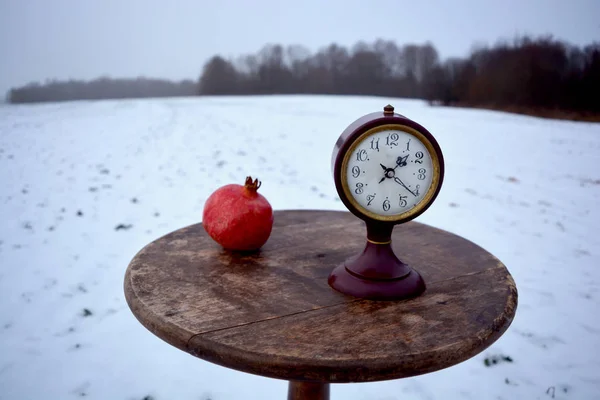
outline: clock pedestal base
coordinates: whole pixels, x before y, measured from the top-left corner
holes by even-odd
[[[426,287],[424,282],[419,273],[405,264],[396,257],[391,246],[391,242],[383,243],[368,242],[362,253],[356,257],[348,260],[334,269],[328,279],[329,285],[335,290],[355,297],[376,300],[397,300],[415,297],[424,292]]]

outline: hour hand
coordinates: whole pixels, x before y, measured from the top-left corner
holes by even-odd
[[[387,167],[380,163],[380,165],[384,171],[387,171],[388,169]],[[386,179],[386,175],[384,175],[379,182],[380,183],[381,183]]]
[[[412,191],[404,184],[400,178],[396,177],[394,177],[394,181],[401,185],[402,186],[410,193],[414,196],[416,197],[417,195]]]

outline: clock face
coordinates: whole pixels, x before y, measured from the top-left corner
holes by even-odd
[[[355,141],[346,154],[341,172],[347,197],[363,213],[380,220],[398,220],[406,218],[426,206],[435,191],[439,178],[439,161],[431,145],[423,135],[411,128],[403,126],[388,125],[374,128],[364,133]]]

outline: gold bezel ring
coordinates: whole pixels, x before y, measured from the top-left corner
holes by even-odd
[[[369,129],[357,137],[353,142],[344,155],[340,172],[343,191],[346,197],[355,209],[373,219],[386,222],[395,222],[410,218],[414,215],[420,213],[431,201],[440,182],[440,162],[438,154],[433,145],[426,136],[417,130],[405,125],[397,124],[385,124]],[[385,130],[397,130],[405,132],[412,135],[424,144],[431,158],[433,167],[433,175],[430,187],[424,197],[411,209],[399,214],[389,215],[381,215],[368,210],[360,205],[354,198],[349,188],[347,180],[347,170],[350,157],[358,146],[366,137]]]

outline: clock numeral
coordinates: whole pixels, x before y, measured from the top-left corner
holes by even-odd
[[[377,150],[379,153],[379,139],[378,137],[376,141],[375,138],[373,138],[370,143],[371,147],[369,147],[373,150]]]
[[[406,151],[410,151],[410,143],[411,139],[410,138],[407,142],[406,147],[407,145],[406,150]]]
[[[356,184],[355,193],[358,194],[362,194],[363,192],[363,183],[359,183],[361,182],[357,183]]]
[[[399,136],[397,133],[388,134],[388,135],[386,139],[386,145],[390,146],[396,146],[398,145],[397,141],[399,140]]]
[[[424,168],[420,168],[418,171],[419,173],[417,177],[420,180],[424,180],[426,177],[426,169]]]
[[[420,185],[416,185],[415,195],[418,196],[419,196]]]
[[[358,166],[354,166],[352,169],[352,175],[354,178],[358,178],[360,176],[360,172],[361,172],[359,167]]]
[[[408,196],[405,196],[399,195],[399,206],[402,207],[406,207],[407,205],[407,200]]]
[[[384,211],[388,211],[390,208],[390,202],[387,197],[386,200],[385,199],[382,205],[382,207]]]
[[[363,162],[367,160],[368,156],[367,151],[363,149],[361,149],[356,153],[357,159],[357,161]]]
[[[375,198],[376,194],[371,194],[373,195],[367,195],[366,200],[367,198],[367,206],[370,206],[372,202]]]
[[[416,158],[415,163],[423,164],[421,163],[423,163],[422,159],[424,155],[423,152],[419,151],[420,152],[416,152],[415,155]]]

